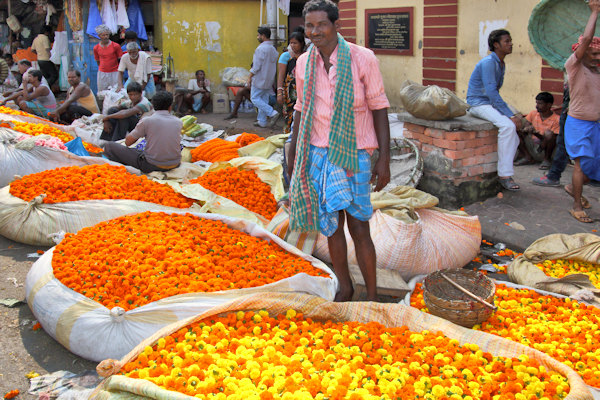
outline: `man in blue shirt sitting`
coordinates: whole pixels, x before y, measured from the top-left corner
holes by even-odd
[[[521,190],[512,177],[514,175],[513,160],[519,145],[519,138],[517,134],[517,129],[521,129],[523,115],[512,111],[499,94],[499,90],[503,84],[505,69],[504,57],[512,52],[512,40],[509,32],[503,29],[491,31],[488,40],[488,45],[491,53],[480,61],[475,67],[469,81],[467,95],[467,103],[471,106],[469,112],[476,117],[492,122],[498,129],[498,163],[497,170],[500,184],[507,190],[516,191]]]

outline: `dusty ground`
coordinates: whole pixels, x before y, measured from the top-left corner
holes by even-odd
[[[17,399],[32,399],[37,397],[27,394],[29,387],[29,381],[25,376],[28,372],[33,371],[44,374],[61,370],[66,370],[76,373],[82,372],[86,370],[95,369],[96,363],[85,360],[71,353],[41,329],[34,331],[32,328],[36,320],[25,301],[25,292],[24,285],[27,274],[31,266],[36,259],[27,257],[29,253],[34,253],[38,250],[47,250],[47,248],[29,246],[11,241],[0,235],[0,299],[14,298],[24,302],[12,308],[0,305],[0,352],[0,395],[2,396],[10,390],[19,389],[21,393]],[[12,279],[16,279],[16,286]]]

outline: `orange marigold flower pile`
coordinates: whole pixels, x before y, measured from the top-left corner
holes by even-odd
[[[76,234],[68,234],[53,252],[52,265],[55,277],[68,287],[110,308],[118,306],[128,310],[168,297],[180,294],[258,287],[302,273],[314,276],[329,276],[326,272],[315,267],[307,261],[284,250],[277,245],[230,228],[222,222],[209,220],[190,215],[145,212],[118,218],[83,229]]]
[[[245,132],[236,138],[236,142],[242,147],[252,144],[256,142],[264,140],[264,138],[252,133],[249,133]]]
[[[504,285],[497,285],[495,303],[498,309],[488,320],[472,328],[500,336],[539,350],[571,367],[580,374],[587,384],[596,387],[600,387],[600,328],[600,309],[567,298],[563,299],[539,294],[532,290],[511,288]],[[412,306],[427,312],[423,297],[422,285],[418,284],[411,298]]]
[[[208,172],[196,179],[190,180],[190,183],[197,183],[221,196],[226,197],[269,220],[273,218],[277,210],[277,203],[271,191],[270,186],[262,181],[258,176],[255,171],[249,170],[242,170],[233,167],[229,167],[212,172]]]
[[[123,367],[121,372],[126,376],[148,380],[163,388],[203,399],[348,399],[352,400],[411,399],[560,399],[565,397],[570,389],[567,379],[524,355],[514,358],[498,357],[483,351],[475,344],[462,344],[439,333],[410,331],[407,327],[387,327],[375,322],[316,322],[292,310],[275,318],[263,310],[256,312],[239,312],[205,319],[158,340],[156,344],[146,347],[137,358]]]
[[[203,161],[209,162],[228,161],[239,156],[237,151],[241,146],[237,143],[232,141],[228,141],[219,138],[215,138],[202,144],[191,151],[192,162]]]
[[[176,192],[169,186],[152,181],[145,176],[138,176],[127,172],[124,166],[104,165],[75,166],[58,168],[29,175],[11,182],[9,191],[12,195],[25,201],[29,201],[42,194],[46,194],[43,202],[49,204],[73,201],[89,200],[124,199],[149,202],[177,208],[190,208],[194,201]]]
[[[48,135],[59,138],[64,144],[74,139],[73,137],[59,129],[42,123],[33,123],[14,121],[10,121],[12,122],[0,124],[0,126],[7,127],[14,130],[31,136]],[[102,149],[87,142],[83,142],[83,145],[86,150],[93,153],[100,153],[104,151]]]

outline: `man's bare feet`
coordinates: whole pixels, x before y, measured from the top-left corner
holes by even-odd
[[[340,289],[337,293],[334,299],[335,302],[344,302],[351,301],[354,293],[354,291],[352,287],[348,289],[340,288]]]

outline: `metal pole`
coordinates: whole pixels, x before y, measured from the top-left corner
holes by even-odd
[[[260,0],[260,20],[258,22],[258,26],[261,26],[262,24],[262,4],[263,0]],[[9,2],[11,1],[9,0],[8,0]]]
[[[9,29],[9,52],[12,53],[12,37],[13,39],[12,31],[13,30]],[[7,18],[10,17],[11,13],[11,0],[9,0],[7,1],[8,5],[8,14]]]

